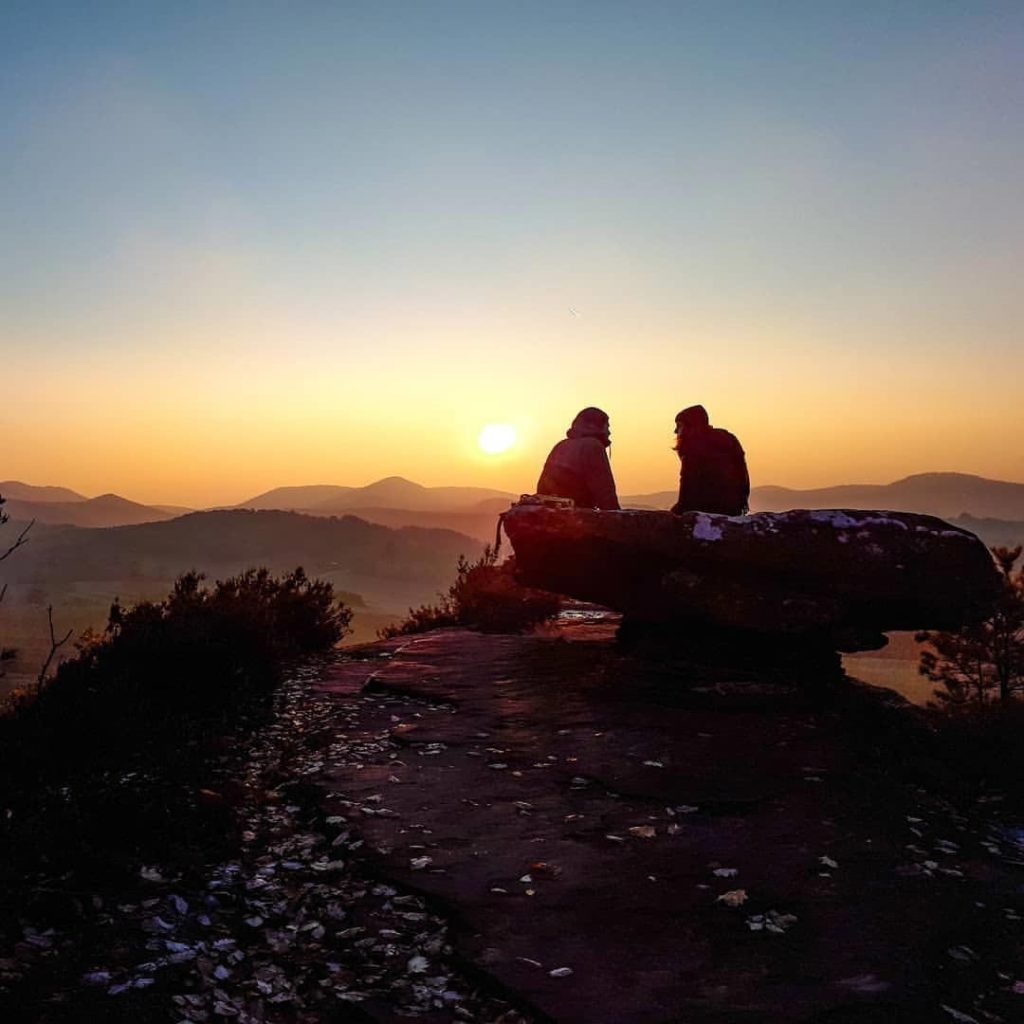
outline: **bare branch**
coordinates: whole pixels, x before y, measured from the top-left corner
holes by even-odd
[[[0,556],[0,563],[11,555],[14,551],[28,542],[26,536],[37,520],[33,519],[26,525],[12,545],[4,552]]]
[[[50,604],[47,609],[49,622],[50,644],[50,650],[41,669],[37,678],[37,688],[41,688],[45,681],[50,666],[59,649],[70,639],[74,629],[69,628],[66,634],[58,641],[55,634],[53,622],[53,608]]]
[[[0,644],[0,680],[7,674],[3,667],[3,662],[12,660],[16,654],[16,650],[11,648],[7,648]],[[2,604],[7,592],[8,586],[5,582],[0,589],[0,604]]]

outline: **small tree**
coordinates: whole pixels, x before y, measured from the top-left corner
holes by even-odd
[[[1002,586],[992,617],[955,631],[917,633],[916,640],[930,644],[931,649],[921,652],[919,673],[942,686],[934,692],[939,705],[951,710],[999,705],[1006,708],[1015,694],[1024,691],[1024,567],[1013,571],[1023,549],[1018,546],[1014,548],[995,547],[991,549],[1002,578]]]

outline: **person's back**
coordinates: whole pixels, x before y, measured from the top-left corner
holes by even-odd
[[[618,510],[619,506],[614,480],[606,453],[610,440],[609,419],[601,410],[592,407],[579,412],[565,438],[557,443],[548,456],[537,485],[537,494],[571,498],[577,507]]]
[[[710,426],[706,411],[699,405],[682,411],[676,418],[677,450],[680,460],[680,483],[679,498],[672,512],[700,511],[730,515],[740,515],[746,511],[749,497],[749,479],[744,452],[737,438],[727,430]]]

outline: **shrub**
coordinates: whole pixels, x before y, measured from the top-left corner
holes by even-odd
[[[205,588],[196,572],[180,576],[167,599],[126,608],[114,602],[105,634],[87,633],[78,644],[79,656],[60,665],[54,677],[34,692],[23,693],[8,702],[0,719],[0,846],[12,851],[10,859],[0,870],[0,891],[29,872],[38,854],[40,867],[50,871],[59,862],[70,869],[145,856],[170,856],[170,847],[198,848],[215,840],[197,796],[209,783],[216,763],[268,710],[284,665],[291,659],[330,649],[347,630],[352,612],[334,598],[331,584],[308,579],[302,568],[276,579],[260,568]]]
[[[478,561],[470,562],[460,555],[456,569],[456,578],[446,593],[439,595],[439,603],[409,610],[409,615],[404,621],[380,631],[379,635],[385,639],[447,626],[463,626],[487,632],[520,633],[556,616],[560,612],[561,600],[557,595],[521,586],[516,580],[514,555],[499,565],[497,549],[488,544]]]
[[[115,759],[129,749],[221,728],[226,721],[264,701],[272,691],[280,668],[290,658],[332,647],[346,631],[352,612],[336,603],[329,583],[309,580],[301,568],[278,579],[262,568],[204,588],[201,575],[189,572],[178,579],[171,594],[163,602],[142,602],[131,608],[113,604],[105,636],[80,643],[78,657],[61,665],[53,679],[34,696],[22,700],[13,713],[20,732],[30,728],[45,734],[49,767],[70,756],[77,765],[83,760]]]

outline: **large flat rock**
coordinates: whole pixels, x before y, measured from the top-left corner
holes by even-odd
[[[641,510],[603,511],[518,505],[503,515],[505,529],[515,550],[518,576],[526,584],[614,608],[635,620],[654,623],[690,621],[720,628],[769,633],[839,633],[851,629],[874,631],[954,628],[989,614],[1000,584],[990,553],[975,535],[930,516],[896,512],[851,510],[801,510],[736,517],[695,512],[681,515]]]
[[[456,922],[457,956],[533,1009],[538,1019],[575,1024],[661,1024],[669,1022],[914,1021],[951,1019],[943,1005],[965,1014],[1007,998],[995,973],[1020,953],[1004,910],[1019,904],[1022,875],[981,845],[987,838],[916,784],[934,770],[914,711],[850,681],[817,692],[745,678],[710,667],[623,655],[600,630],[590,642],[576,626],[572,639],[486,636],[452,629],[377,645],[324,676],[322,690],[370,695],[360,728],[394,746],[324,775],[329,809],[356,822],[376,870],[399,885],[425,893]],[[719,897],[743,889],[747,902],[731,907]]]

